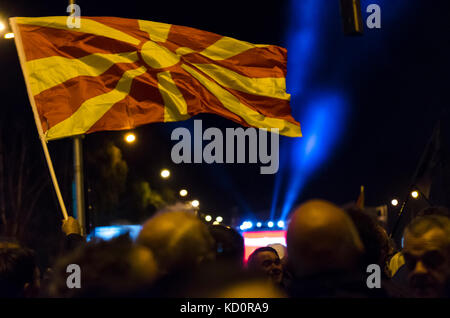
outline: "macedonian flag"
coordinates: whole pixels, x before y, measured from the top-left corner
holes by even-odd
[[[169,122],[185,120],[199,113],[214,113],[246,126],[262,128],[278,128],[280,134],[293,137],[301,136],[300,125],[292,117],[289,104],[290,95],[286,93],[286,73],[287,49],[271,45],[257,45],[193,28],[148,21],[106,17],[82,17],[79,29],[74,29],[67,27],[67,17],[48,17],[28,18],[18,17],[10,19],[29,96],[37,119],[41,123],[43,136],[48,140],[105,130],[123,130],[154,122]]]

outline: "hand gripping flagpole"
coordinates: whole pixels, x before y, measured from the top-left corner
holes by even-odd
[[[26,66],[24,50],[22,43],[20,31],[17,27],[16,23],[10,23],[15,36],[15,42],[19,57],[21,67],[25,75],[24,78],[26,83],[27,91],[32,109],[39,136],[47,163],[56,194],[61,208],[64,219],[66,220],[68,219],[68,215],[61,193],[54,169],[48,149],[46,136],[45,136],[35,102],[34,97],[30,89],[30,86],[28,82],[28,72]]]

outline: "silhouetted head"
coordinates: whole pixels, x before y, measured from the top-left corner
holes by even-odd
[[[266,275],[273,283],[280,284],[283,278],[283,268],[279,256],[277,252],[274,248],[270,247],[262,247],[255,250],[249,257],[247,265],[249,270]]]
[[[350,271],[358,267],[361,260],[361,255],[364,249],[356,229],[352,221],[345,211],[333,204],[322,200],[311,200],[301,205],[297,208],[292,216],[287,233],[287,244],[289,259],[291,263],[292,269],[297,277],[312,275],[325,272]]]
[[[244,253],[244,240],[242,236],[235,230],[228,226],[220,225],[216,224],[209,226],[209,231],[214,240],[214,248],[216,255],[216,259],[217,261],[230,263],[235,265],[241,267],[243,263]]]
[[[450,211],[448,208],[441,206],[429,206],[431,207],[427,207],[421,210],[417,213],[417,217],[425,216],[430,215],[439,215],[447,217],[450,217]]]
[[[54,297],[121,297],[138,296],[149,289],[158,276],[157,265],[152,252],[145,247],[133,244],[128,235],[123,235],[108,241],[93,241],[81,246],[58,260],[49,287],[49,296]],[[71,269],[67,272],[69,264],[75,264],[79,266],[79,276],[80,288],[68,288],[67,281],[77,283],[77,269]]]
[[[164,274],[172,271],[185,270],[195,267],[205,261],[214,259],[214,241],[209,232],[207,225],[202,222],[192,213],[183,211],[179,212],[170,211],[157,214],[145,223],[138,237],[137,242],[153,251],[160,269]]]
[[[450,277],[450,219],[444,216],[438,215],[427,215],[413,220],[407,227],[404,234],[404,247],[402,253],[404,255],[406,268],[408,273],[408,278],[409,284],[412,290],[417,297],[439,297],[444,296],[446,284],[448,284]]]
[[[9,298],[35,296],[39,288],[39,270],[37,266],[35,253],[31,250],[20,246],[20,244],[4,241],[0,243],[0,298],[8,297]]]
[[[388,257],[394,255],[394,249],[387,233],[382,226],[378,224],[376,220],[371,216],[355,206],[345,208],[345,210],[352,220],[357,230],[365,249],[363,256],[363,264],[364,269],[371,264],[378,264],[384,269],[387,265]]]

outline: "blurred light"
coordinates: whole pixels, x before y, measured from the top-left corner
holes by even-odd
[[[187,196],[188,192],[187,190],[183,189],[181,190],[180,190],[179,194],[181,194],[179,195],[183,197]]]
[[[397,199],[393,199],[391,202],[392,206],[397,206],[399,202],[398,201]]]
[[[192,202],[191,200],[191,205],[196,208],[199,207],[199,203],[200,204],[198,200],[193,200]]]
[[[206,221],[209,222],[213,219],[212,218],[211,215],[206,215],[205,218]]]
[[[14,33],[10,32],[11,33],[6,33],[4,36],[5,39],[10,39],[14,38]]]
[[[161,177],[164,178],[168,178],[170,175],[170,171],[166,169],[163,169],[161,172]]]
[[[214,220],[213,225],[219,225],[220,223],[216,221],[215,222]]]
[[[285,224],[284,221],[280,220],[279,222],[278,220],[277,226],[281,228],[284,228]]]
[[[263,225],[262,224],[261,222],[257,222],[256,226],[259,228]]]
[[[4,23],[0,22],[0,31],[6,30],[4,29],[6,28]]]
[[[104,240],[108,240],[126,233],[129,233],[131,238],[134,240],[136,240],[140,231],[141,231],[142,227],[141,225],[116,225],[114,226],[107,226],[97,227],[87,236],[87,240],[89,241],[94,238],[99,238]]]
[[[268,227],[271,228],[274,226],[274,223],[271,221],[268,222]]]
[[[419,192],[416,190],[415,190],[411,192],[411,196],[415,199],[417,199],[419,196]]]
[[[251,229],[253,227],[253,223],[250,221],[244,221],[240,227],[241,230],[244,231],[248,229]]]
[[[124,136],[126,137],[124,138],[127,143],[134,143],[136,139],[136,137],[134,133],[128,133]]]
[[[216,222],[221,223],[223,220],[224,219],[220,216],[219,215],[216,219]]]

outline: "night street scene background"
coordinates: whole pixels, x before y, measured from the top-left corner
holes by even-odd
[[[363,36],[348,36],[343,33],[339,0],[241,1],[212,2],[208,1],[94,1],[78,0],[82,16],[106,16],[155,21],[191,27],[250,42],[282,46],[288,49],[287,91],[291,96],[292,115],[301,125],[303,138],[280,137],[280,167],[278,173],[271,175],[260,174],[260,164],[173,164],[170,151],[176,142],[171,140],[171,131],[177,127],[193,129],[194,119],[202,119],[204,130],[209,127],[228,128],[241,127],[234,122],[212,114],[201,114],[182,122],[149,124],[133,129],[137,141],[128,144],[123,138],[128,131],[108,131],[89,134],[83,137],[86,218],[87,232],[92,233],[96,227],[142,223],[165,205],[197,199],[201,215],[223,216],[223,224],[238,228],[244,221],[268,223],[289,220],[290,212],[300,203],[317,198],[328,200],[340,206],[356,201],[363,185],[366,207],[387,207],[387,232],[391,233],[403,202],[408,199],[395,240],[400,243],[403,222],[408,222],[411,214],[429,204],[421,195],[416,201],[409,197],[414,176],[433,134],[440,120],[439,172],[432,175],[430,203],[448,206],[450,171],[448,167],[448,125],[450,57],[450,1],[361,0],[363,23],[369,14],[364,11],[369,4],[375,3],[381,6],[381,29],[370,29],[365,26]],[[41,254],[39,260],[45,267],[58,249],[61,236],[61,214],[40,143],[14,41],[1,37],[0,42],[0,93],[1,99],[0,138],[4,184],[0,191],[9,212],[2,217],[3,235],[14,235]],[[71,137],[47,143],[69,213],[73,212],[73,146]],[[0,2],[0,19],[6,22],[9,17],[66,16],[66,1],[16,1]],[[170,178],[160,178],[162,168],[170,171]],[[178,194],[182,188],[189,192],[185,198]],[[392,199],[397,199],[400,203],[394,207]],[[428,154],[435,150],[428,146]]]

